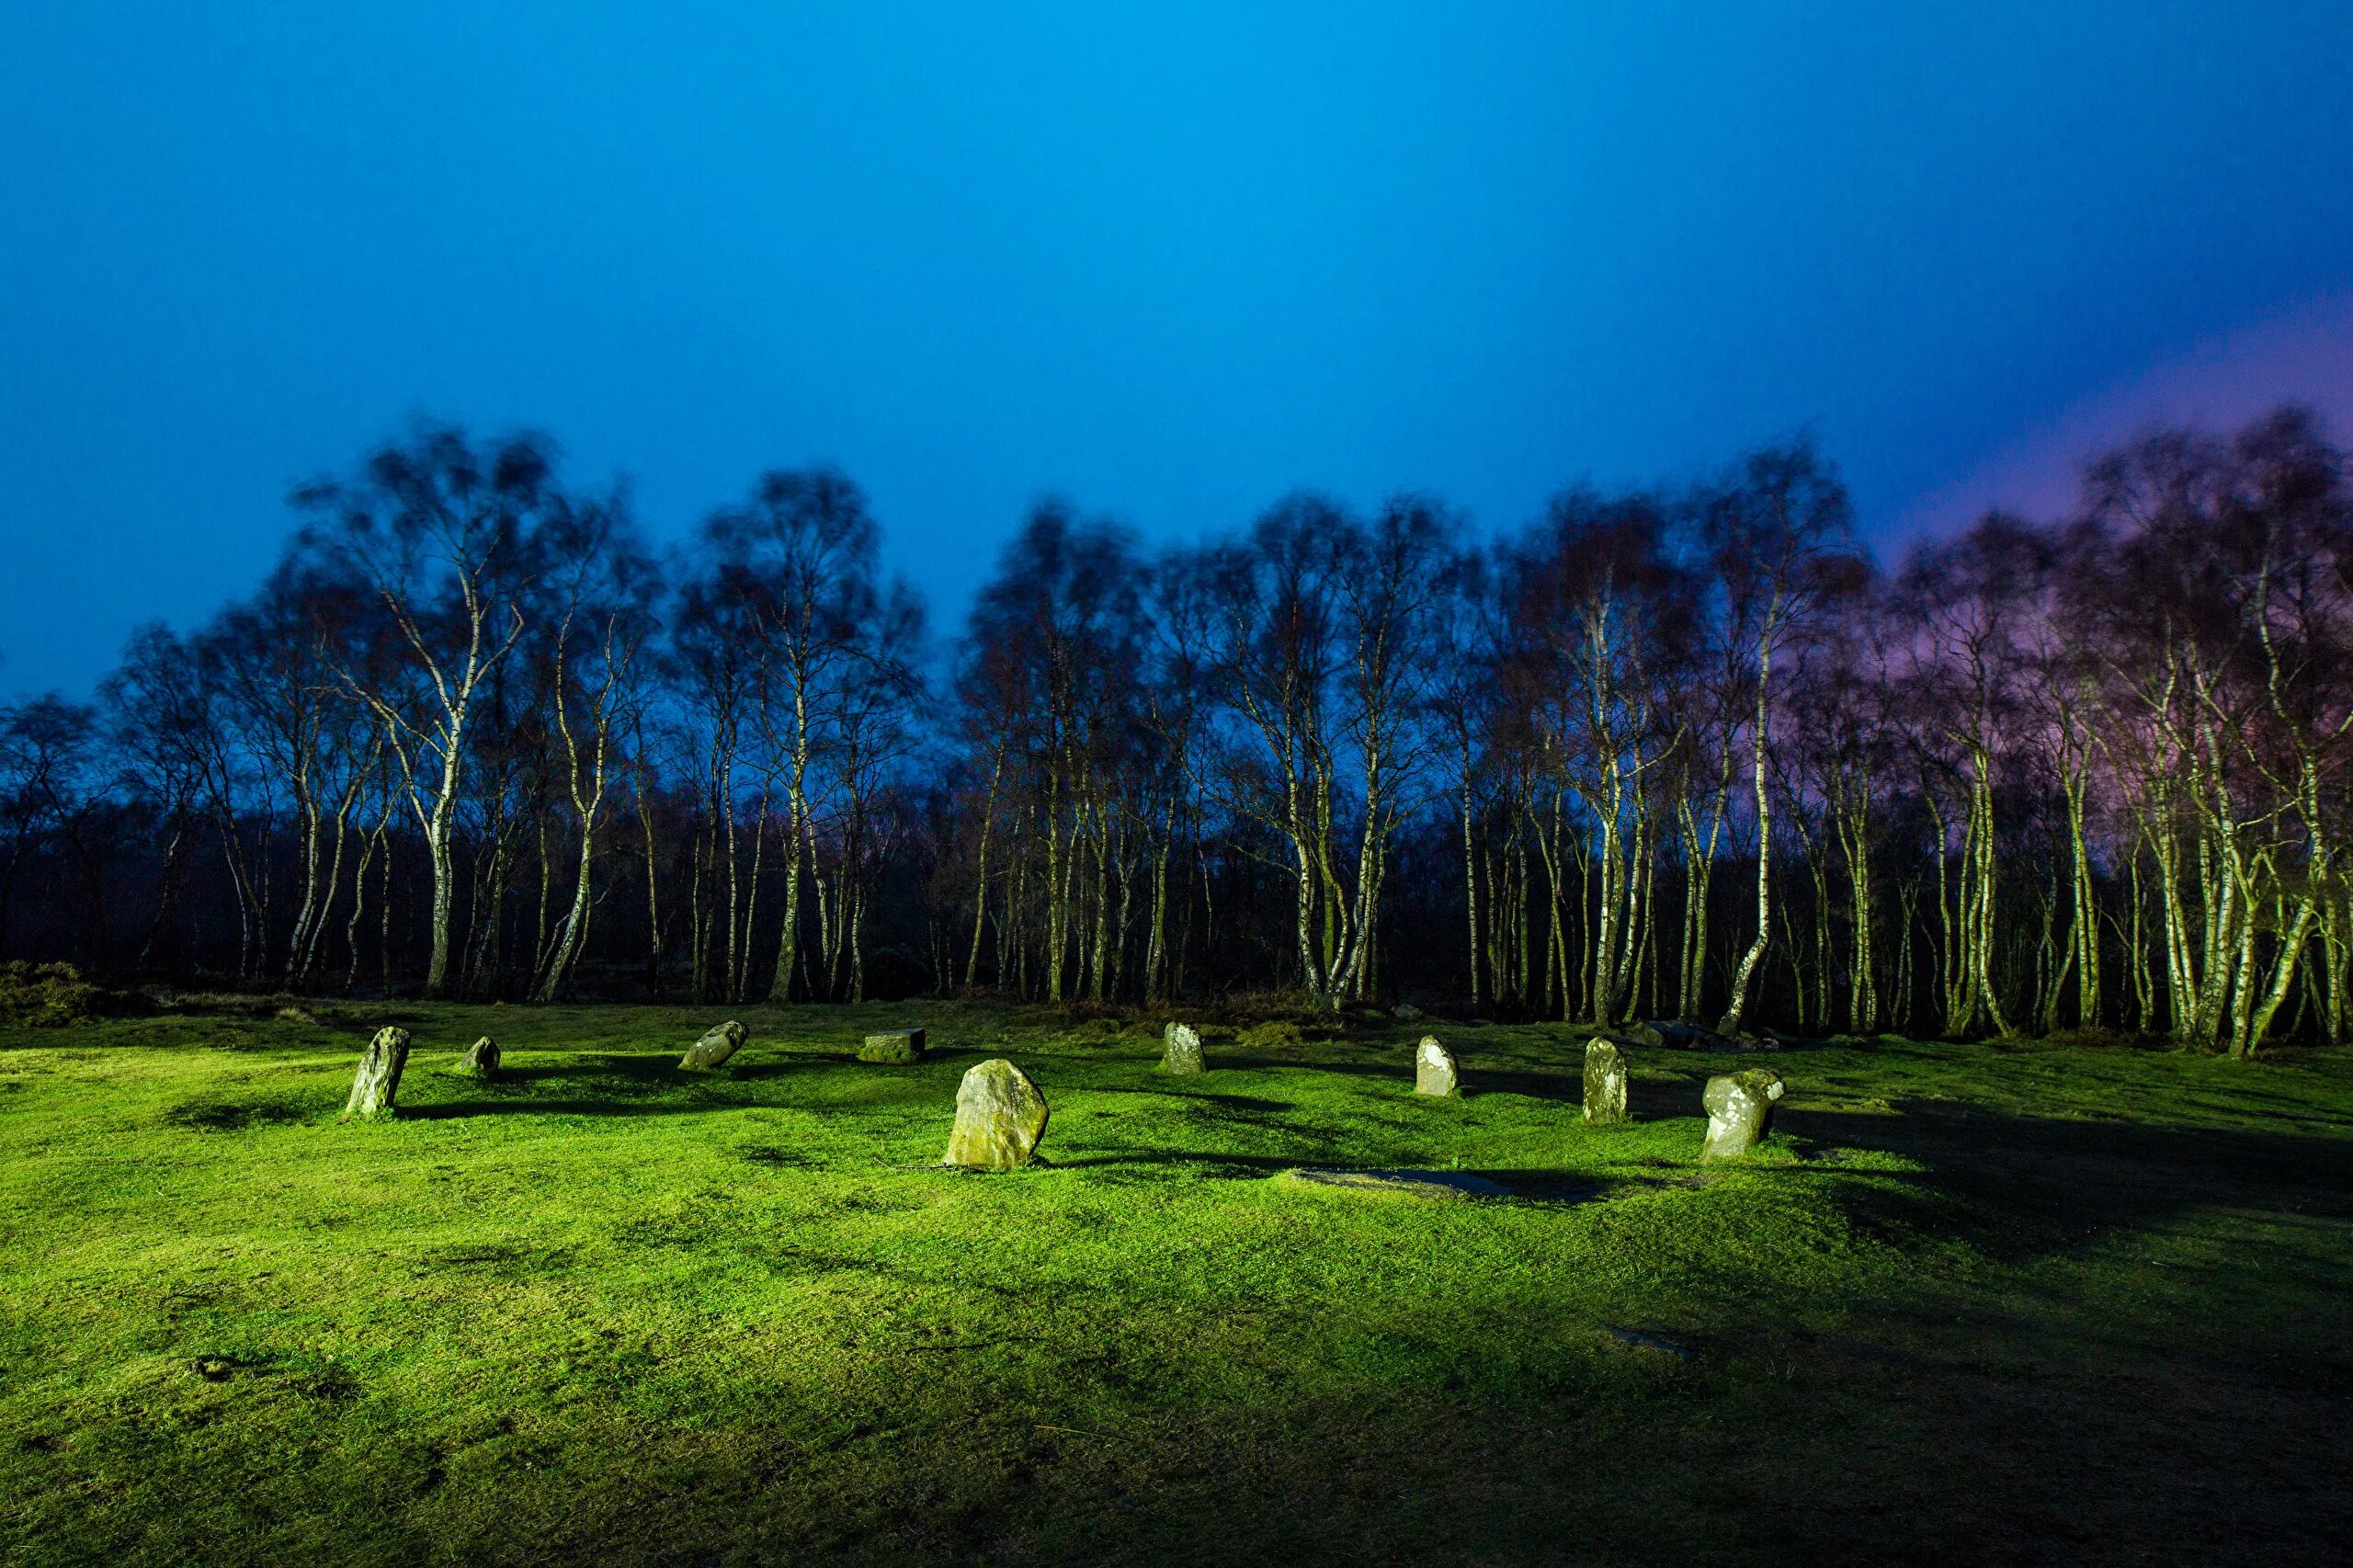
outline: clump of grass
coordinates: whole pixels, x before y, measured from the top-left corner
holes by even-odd
[[[40,1028],[65,1028],[86,1021],[105,1011],[111,998],[103,989],[85,980],[74,967],[66,963],[33,964],[18,960],[0,964],[0,1021]]]

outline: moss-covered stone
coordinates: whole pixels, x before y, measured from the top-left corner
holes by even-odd
[[[365,1048],[345,1110],[346,1118],[392,1115],[400,1081],[409,1051],[411,1037],[407,1030],[389,1026],[380,1029]]]
[[[459,1070],[466,1075],[484,1080],[494,1077],[498,1072],[501,1057],[500,1048],[494,1039],[486,1035],[480,1038],[461,1057]]]
[[[949,1166],[990,1170],[1008,1170],[1030,1164],[1048,1124],[1049,1111],[1044,1096],[1030,1079],[1008,1060],[995,1059],[976,1065],[965,1074],[958,1092],[956,1118],[943,1164]]]
[[[1710,1119],[1701,1156],[1703,1163],[1745,1156],[1768,1133],[1774,1106],[1786,1092],[1782,1079],[1769,1069],[1754,1068],[1709,1079],[1702,1097]]]
[[[906,1065],[920,1062],[926,1048],[926,1030],[917,1028],[876,1033],[866,1036],[858,1055],[858,1062],[874,1064]]]
[[[1172,1021],[1165,1028],[1164,1057],[1160,1065],[1163,1072],[1181,1075],[1198,1074],[1205,1071],[1205,1060],[1200,1035],[1190,1025]]]
[[[678,1064],[683,1071],[709,1071],[723,1065],[744,1046],[748,1035],[745,1026],[736,1020],[728,1020],[710,1029],[688,1049]]]
[[[1589,1040],[1585,1054],[1582,1086],[1584,1119],[1588,1123],[1611,1124],[1630,1119],[1628,1070],[1625,1055],[1616,1042],[1605,1038]]]
[[[1445,1097],[1459,1097],[1461,1092],[1458,1069],[1454,1058],[1434,1036],[1425,1036],[1418,1044],[1415,1055],[1416,1080],[1415,1094]]]

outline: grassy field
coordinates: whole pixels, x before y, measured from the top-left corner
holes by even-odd
[[[1577,1119],[1578,1036],[1558,1028],[1354,1021],[1338,1039],[1249,1045],[1213,1036],[1210,1074],[1159,1077],[1157,1028],[981,1005],[743,1011],[754,1040],[727,1074],[686,1078],[673,1063],[715,1013],[627,1008],[357,1008],[312,1022],[199,1015],[0,1031],[0,1551],[10,1563],[1086,1562],[2345,1562],[2353,1543],[2353,1054],[2293,1051],[2251,1065],[2145,1050],[1882,1042],[1777,1052],[1791,1091],[1772,1144],[1744,1167],[1699,1169],[1700,1082],[1749,1058],[1638,1052],[1632,1126],[1587,1130]],[[961,1074],[991,1054],[1016,1059],[1052,1103],[1045,1166],[997,1176],[938,1169]],[[1514,1197],[1438,1203],[1269,1180],[1296,1165],[1463,1169],[1504,1182]],[[359,1044],[383,1020],[416,1033],[397,1121],[337,1124]],[[1462,1058],[1466,1099],[1415,1099],[1409,1053],[1430,1028]],[[907,1069],[851,1061],[862,1031],[915,1022],[943,1050]],[[485,1085],[449,1071],[479,1032],[506,1047],[507,1072]]]

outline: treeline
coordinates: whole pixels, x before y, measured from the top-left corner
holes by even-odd
[[[0,713],[0,949],[100,970],[319,990],[550,999],[577,994],[793,1000],[987,991],[1067,1003],[1176,999],[1279,986],[1339,1003],[1408,994],[1516,1017],[1681,1016],[1723,1028],[2006,1035],[2107,1027],[2249,1052],[2269,1039],[2345,1039],[2348,949],[2347,730],[2353,722],[2353,516],[2341,454],[2311,415],[2284,409],[2227,437],[2164,431],[2093,464],[2076,516],[2043,524],[1995,514],[1883,574],[1855,542],[1847,492],[1809,442],[1760,449],[1698,484],[1620,494],[1571,489],[1523,532],[1483,543],[1440,501],[1409,494],[1370,515],[1299,495],[1233,536],[1153,554],[1120,526],[1041,505],[1006,548],[952,646],[932,641],[918,597],[884,573],[865,498],[836,472],[773,472],[666,555],[640,536],[626,494],[567,485],[545,440],[427,428],[292,496],[301,523],[260,590],[190,635],[146,627],[91,704],[47,695]]]

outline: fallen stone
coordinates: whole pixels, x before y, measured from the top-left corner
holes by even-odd
[[[460,1060],[460,1071],[469,1076],[487,1080],[496,1075],[501,1059],[500,1048],[491,1036],[481,1037],[465,1053]]]
[[[1032,1081],[1008,1060],[997,1059],[980,1063],[967,1072],[959,1088],[955,1119],[943,1165],[973,1169],[1008,1170],[1030,1164],[1047,1126],[1050,1113],[1044,1098]]]
[[[410,1048],[411,1038],[407,1030],[389,1026],[380,1029],[365,1048],[344,1115],[347,1118],[385,1116],[393,1113],[395,1096]]]
[[[1392,1017],[1399,1021],[1410,1022],[1418,1020],[1424,1016],[1422,1010],[1409,1003],[1401,1003],[1392,1010]]]
[[[1769,1069],[1754,1068],[1708,1080],[1702,1100],[1710,1119],[1701,1156],[1702,1163],[1742,1157],[1749,1153],[1769,1131],[1774,1105],[1782,1097],[1786,1088],[1780,1077]]]
[[[1415,1056],[1416,1074],[1415,1092],[1419,1095],[1450,1097],[1460,1097],[1459,1075],[1455,1061],[1435,1037],[1425,1036],[1419,1043]]]
[[[1658,1027],[1647,1022],[1633,1020],[1613,1027],[1606,1037],[1623,1046],[1652,1049],[1663,1048],[1666,1043],[1666,1039]]]
[[[1632,1346],[1665,1352],[1687,1363],[1697,1360],[1697,1353],[1688,1347],[1665,1338],[1641,1331],[1619,1326],[1609,1326],[1607,1332],[1621,1342]]]
[[[1302,1168],[1284,1173],[1281,1179],[1288,1183],[1334,1188],[1366,1195],[1448,1199],[1508,1196],[1511,1189],[1491,1179],[1465,1173],[1419,1170],[1357,1170]]]
[[[1176,1074],[1197,1074],[1205,1071],[1205,1058],[1199,1035],[1192,1027],[1182,1023],[1171,1022],[1165,1028],[1164,1058],[1160,1065],[1162,1071]]]
[[[1627,1062],[1618,1044],[1608,1038],[1590,1040],[1586,1050],[1583,1077],[1583,1118],[1588,1123],[1620,1123],[1629,1120]]]
[[[926,1031],[921,1028],[883,1032],[866,1036],[857,1059],[863,1062],[881,1064],[912,1064],[921,1060],[926,1048]]]
[[[683,1071],[709,1071],[723,1065],[743,1047],[749,1033],[741,1022],[729,1020],[707,1031],[682,1057],[677,1066]]]

